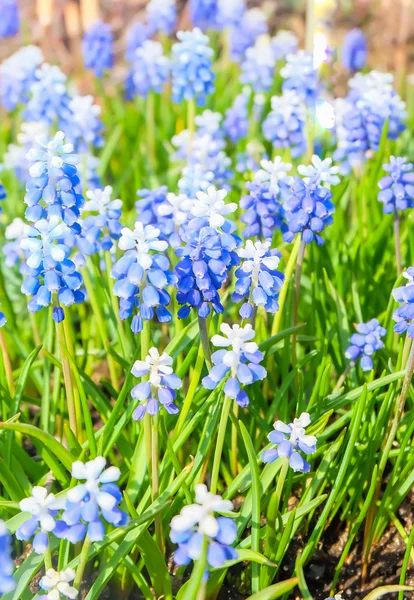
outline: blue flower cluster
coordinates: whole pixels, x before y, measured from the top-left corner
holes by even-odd
[[[276,61],[280,61],[286,58],[287,54],[294,54],[297,50],[298,45],[299,41],[296,35],[289,31],[283,30],[279,30],[275,36],[271,40],[272,47],[274,55]]]
[[[276,157],[273,162],[265,160],[261,161],[262,168],[256,172],[253,181],[245,183],[249,194],[241,198],[240,207],[246,211],[241,217],[241,220],[246,226],[242,233],[244,238],[260,236],[265,239],[271,238],[276,230],[286,231],[286,226],[284,220],[284,213],[281,202],[282,189],[286,192],[293,179],[286,174],[291,168],[292,165],[281,161],[280,157]]]
[[[120,222],[122,203],[120,199],[111,200],[112,186],[107,186],[103,189],[99,189],[91,190],[86,193],[87,200],[82,211],[82,229],[77,241],[78,246],[81,252],[87,255],[93,255],[101,250],[108,251],[113,247],[113,242],[120,238],[122,226]]]
[[[254,45],[258,37],[263,34],[266,34],[268,30],[267,19],[265,13],[257,7],[244,11],[242,18],[230,30],[230,46],[231,58],[237,62],[241,62],[245,55],[247,49]]]
[[[411,163],[407,163],[407,159],[403,157],[398,157],[390,156],[390,163],[383,165],[383,169],[389,174],[379,180],[378,185],[381,190],[378,195],[378,200],[384,204],[384,213],[388,214],[393,213],[397,210],[403,210],[414,207],[414,165]]]
[[[345,36],[343,42],[341,54],[341,60],[342,66],[349,70],[354,72],[362,69],[365,65],[367,58],[368,49],[367,46],[367,40],[361,29],[356,28],[349,31]]]
[[[0,25],[0,38],[13,37],[19,32],[20,24],[18,5],[16,0],[0,0],[0,12],[1,16]]]
[[[189,8],[190,18],[193,25],[202,29],[203,30],[214,27],[217,16],[217,0],[189,0]]]
[[[134,230],[123,228],[118,244],[120,249],[127,252],[114,264],[110,275],[116,280],[114,287],[114,294],[120,298],[120,308],[119,315],[122,320],[129,318],[134,311],[136,312],[132,320],[131,328],[134,333],[139,333],[143,328],[143,320],[152,320],[155,314],[160,322],[168,322],[172,319],[167,307],[170,302],[170,295],[166,288],[175,283],[175,275],[169,270],[170,264],[168,258],[162,254],[152,254],[153,251],[161,252],[167,250],[168,242],[159,239],[160,230],[150,225],[144,225],[137,220]]]
[[[263,355],[256,342],[251,341],[256,335],[250,323],[242,327],[237,324],[231,326],[223,322],[219,328],[224,335],[214,335],[211,340],[212,344],[217,347],[222,348],[213,353],[211,358],[213,365],[209,372],[208,376],[203,378],[202,385],[207,389],[214,389],[225,379],[224,391],[225,395],[235,400],[240,407],[247,407],[250,401],[248,395],[242,387],[264,379],[267,374],[266,370],[260,363],[263,359]]]
[[[152,34],[158,31],[168,35],[170,35],[174,30],[177,18],[177,10],[175,4],[175,0],[150,0],[147,5],[147,13],[148,27]]]
[[[236,559],[238,555],[236,550],[232,546],[237,537],[237,529],[235,523],[230,517],[220,516],[216,518],[215,513],[230,513],[234,507],[231,501],[224,500],[220,497],[209,492],[204,484],[198,484],[195,489],[196,504],[185,505],[180,514],[175,516],[171,521],[170,540],[179,546],[174,555],[174,562],[180,566],[188,565],[191,561],[197,560],[201,557],[204,537],[206,537],[208,542],[207,553],[207,569],[203,578],[207,578],[209,569],[222,567],[226,561]]]
[[[158,42],[150,40],[145,40],[140,47],[136,49],[134,59],[128,76],[129,80],[129,98],[136,94],[146,98],[151,91],[158,93],[162,92],[163,87],[168,80],[170,68],[168,59],[163,54],[163,46]]]
[[[105,69],[111,69],[114,63],[113,42],[113,36],[110,25],[99,20],[88,29],[84,36],[82,46],[85,68],[95,71],[95,76],[99,78],[103,76]]]
[[[127,34],[126,47],[126,60],[129,62],[133,62],[135,55],[136,50],[142,46],[144,41],[148,40],[151,36],[151,32],[147,25],[139,21],[132,25]]]
[[[209,39],[199,28],[195,28],[191,31],[180,31],[176,34],[179,41],[172,46],[172,97],[174,102],[189,101],[195,99],[198,105],[203,105],[214,89],[214,81],[215,77],[212,71],[212,61],[213,51],[209,44]]]
[[[297,93],[292,90],[283,92],[282,96],[273,96],[271,99],[271,110],[263,123],[263,132],[265,139],[270,140],[275,148],[289,148],[293,158],[297,158],[305,153],[307,148],[306,133],[306,108],[303,102]]]
[[[101,111],[101,107],[94,103],[94,99],[92,95],[84,96],[77,95],[72,98],[69,104],[70,114],[68,122],[63,125],[66,132],[68,141],[72,143],[76,152],[82,154],[88,153],[92,147],[99,148],[103,146],[104,142],[102,134],[103,130],[103,124],[100,117]]]
[[[6,324],[7,320],[7,319],[3,312],[0,311],[0,327],[2,327]]]
[[[32,85],[36,78],[36,73],[39,66],[43,60],[43,55],[40,49],[35,46],[23,46],[3,62],[0,66],[0,100],[2,105],[8,110],[14,110],[18,105],[27,103]]]
[[[299,418],[294,419],[293,423],[287,424],[279,420],[274,423],[274,430],[268,436],[269,441],[277,447],[263,451],[262,458],[263,462],[268,463],[273,462],[278,458],[288,458],[290,467],[297,472],[308,473],[310,469],[310,465],[302,456],[299,451],[301,451],[306,455],[312,455],[316,450],[317,438],[306,434],[305,429],[310,425],[310,418],[308,413],[302,413]]]
[[[79,595],[79,590],[68,584],[75,579],[76,572],[70,568],[64,569],[63,571],[57,572],[52,568],[47,570],[44,576],[40,579],[39,584],[41,589],[48,593],[38,596],[38,600],[60,600],[61,597],[67,598],[73,600]]]
[[[331,167],[332,159],[328,158],[323,161],[314,154],[311,166],[298,166],[299,174],[305,175],[304,179],[293,177],[293,183],[287,191],[281,190],[285,198],[283,205],[288,228],[283,237],[284,241],[291,242],[297,233],[301,233],[301,239],[307,244],[315,240],[318,245],[323,245],[324,241],[320,234],[325,228],[333,222],[332,214],[336,210],[332,200],[332,192],[323,183],[334,185],[339,183],[338,167]]]
[[[384,347],[384,343],[380,339],[386,335],[386,328],[381,327],[377,319],[372,319],[366,323],[361,323],[356,326],[357,333],[352,335],[350,339],[351,345],[345,352],[345,356],[354,363],[356,360],[360,359],[360,364],[363,371],[371,371],[373,367],[372,355],[378,350]]]
[[[47,123],[49,125],[60,125],[69,121],[72,113],[69,106],[70,100],[66,87],[67,76],[56,66],[52,66],[47,63],[43,63],[35,72],[35,81],[31,84],[30,91],[31,95],[24,114],[25,121],[39,121]]]
[[[283,91],[294,90],[307,106],[314,106],[318,93],[318,81],[317,72],[313,64],[313,56],[301,50],[295,53],[286,55],[286,65],[282,67],[280,74],[285,80],[282,87]]]
[[[267,312],[274,313],[279,309],[278,298],[284,279],[284,275],[277,269],[281,255],[279,251],[275,249],[270,249],[271,242],[267,241],[263,243],[258,240],[254,243],[248,239],[244,247],[237,252],[242,260],[240,267],[235,272],[236,279],[235,290],[232,296],[233,302],[239,302],[245,299],[246,301],[239,310],[240,316],[244,319],[249,319],[252,315],[254,306],[263,306]]]
[[[25,279],[21,287],[22,293],[28,296],[32,296],[28,304],[28,311],[37,312],[52,303],[58,305],[53,307],[53,319],[57,322],[61,322],[64,318],[64,311],[60,304],[67,306],[84,301],[84,294],[82,290],[82,277],[76,270],[76,265],[69,259],[70,247],[61,241],[71,233],[69,227],[55,214],[46,219],[42,219],[36,222],[33,226],[28,228],[27,235],[21,242],[22,249],[26,252]]]
[[[65,142],[65,134],[59,130],[50,142],[46,136],[37,136],[37,147],[30,149],[27,155],[30,165],[29,172],[31,177],[27,183],[26,188],[25,202],[28,207],[25,214],[27,219],[32,222],[53,216],[59,217],[70,227],[75,234],[80,233],[80,226],[78,222],[80,210],[84,203],[84,198],[77,190],[80,182],[76,165],[79,161],[78,156],[73,153],[73,145]]]
[[[395,321],[394,332],[401,334],[407,331],[408,337],[414,339],[414,271],[414,267],[409,267],[403,274],[408,281],[406,285],[401,287],[395,288],[392,292],[394,299],[403,305],[394,310],[393,319]]]
[[[0,521],[0,596],[14,590],[16,586],[13,576],[14,568],[14,563],[11,557],[11,536],[6,526],[3,521]]]
[[[245,84],[250,84],[255,92],[269,91],[274,81],[275,69],[276,62],[271,44],[267,37],[264,36],[257,39],[254,46],[250,47],[246,50],[245,56],[241,65],[242,72],[240,77],[240,81]]]
[[[179,410],[175,403],[177,389],[181,388],[182,382],[180,378],[174,373],[172,368],[173,360],[166,352],[160,355],[157,349],[155,347],[150,348],[148,356],[143,360],[136,360],[131,371],[135,377],[140,378],[149,375],[148,380],[143,381],[135,386],[131,391],[131,395],[134,400],[139,400],[140,403],[132,415],[135,420],[141,420],[146,413],[152,416],[156,415],[160,410],[160,406],[164,407],[169,414],[177,414]]]
[[[232,106],[226,111],[223,126],[225,134],[230,140],[234,144],[247,137],[249,128],[249,106],[250,90],[247,86],[240,95],[238,94],[235,99]]]

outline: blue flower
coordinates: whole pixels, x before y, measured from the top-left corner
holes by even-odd
[[[208,568],[205,578],[208,574],[208,569],[222,567],[226,561],[236,559],[238,555],[236,550],[232,546],[237,537],[237,527],[231,518],[223,516],[216,517],[215,513],[230,513],[233,508],[232,502],[228,500],[223,500],[220,496],[209,493],[205,484],[198,484],[195,489],[196,504],[184,506],[180,514],[172,518],[171,525],[170,540],[179,545],[174,554],[174,562],[180,566],[189,564],[191,560],[197,560],[201,557],[204,535],[208,540],[207,557]]]
[[[307,147],[306,134],[306,108],[302,101],[296,92],[292,91],[286,91],[280,96],[273,96],[271,99],[271,111],[263,123],[263,132],[265,139],[270,140],[275,148],[289,148],[293,158],[297,158],[306,152]]]
[[[283,91],[294,90],[303,101],[308,105],[314,105],[318,92],[318,80],[317,73],[313,63],[313,56],[301,50],[292,54],[288,54],[286,58],[286,65],[281,69],[280,74],[285,80],[282,87]]]
[[[36,143],[36,139],[38,135],[48,136],[50,128],[48,124],[42,121],[37,122],[23,122],[17,135],[17,144],[13,143],[8,145],[7,150],[4,156],[4,160],[3,165],[5,169],[12,170],[21,183],[26,183],[29,173],[30,163],[27,158],[27,153]]]
[[[19,32],[20,24],[19,12],[17,2],[16,0],[0,0],[0,12],[1,16],[0,25],[0,38],[13,37]]]
[[[43,554],[49,546],[49,534],[55,531],[56,528],[60,529],[62,524],[55,520],[59,511],[65,507],[65,498],[56,498],[52,492],[49,495],[45,487],[35,486],[32,490],[32,496],[24,499],[18,504],[22,512],[32,515],[20,525],[16,532],[16,539],[28,541],[34,536],[32,544],[35,552],[38,554]]]
[[[4,522],[0,520],[0,596],[14,590],[16,585],[13,575],[14,569],[14,563],[11,557],[12,548],[11,543],[11,536]]]
[[[235,290],[232,296],[233,302],[239,302],[244,299],[247,300],[240,309],[240,316],[245,319],[250,318],[253,312],[253,306],[263,306],[267,312],[274,313],[279,309],[278,300],[279,293],[283,284],[284,276],[281,272],[277,271],[278,266],[281,255],[279,251],[275,249],[270,249],[271,242],[267,241],[263,243],[257,240],[254,244],[251,240],[247,240],[245,246],[238,251],[239,256],[242,260],[240,267],[236,270],[235,274],[236,278]]]
[[[390,163],[383,165],[383,169],[390,175],[381,178],[378,184],[380,191],[378,195],[378,200],[384,204],[384,213],[392,213],[396,210],[405,210],[414,206],[414,167],[412,163],[407,163],[407,158],[390,156]]]
[[[7,319],[3,312],[0,311],[0,327],[2,327],[6,324],[7,320]]]
[[[286,174],[291,168],[291,164],[283,162],[280,157],[276,157],[274,161],[261,160],[261,169],[257,171],[252,182],[247,182],[246,186],[250,193],[242,198],[240,202],[240,207],[246,211],[241,217],[241,221],[247,225],[243,231],[243,237],[253,237],[260,236],[265,239],[273,237],[273,233],[279,229],[285,232],[284,214],[281,202],[281,191],[287,189],[294,179]]]
[[[217,0],[189,0],[189,8],[190,18],[193,25],[204,30],[215,27],[218,7],[217,6]]]
[[[157,224],[158,220],[157,206],[165,202],[167,196],[168,190],[167,186],[161,186],[155,190],[143,189],[137,191],[137,195],[140,199],[135,204],[138,216],[138,220],[142,222],[144,225],[153,224],[153,225]]]
[[[174,374],[172,366],[173,362],[172,358],[164,352],[161,356],[155,347],[149,349],[149,353],[144,360],[137,360],[134,364],[131,372],[135,377],[140,378],[149,374],[148,380],[143,381],[135,386],[131,391],[131,395],[134,400],[139,400],[140,403],[133,413],[133,417],[136,421],[142,419],[147,412],[151,417],[159,412],[160,406],[165,408],[169,414],[176,414],[180,411],[175,404],[176,396],[176,389],[181,388],[182,382],[180,378]]]
[[[162,32],[167,35],[170,35],[174,30],[177,18],[177,10],[175,4],[175,0],[150,0],[147,5],[147,13],[149,30],[154,33],[158,31]]]
[[[414,323],[412,322],[414,318],[414,267],[409,267],[403,274],[408,281],[407,285],[394,289],[392,292],[394,299],[403,305],[394,310],[393,319],[396,323],[394,327],[394,332],[401,334],[407,331],[408,338],[414,338]]]
[[[231,58],[237,62],[240,62],[243,58],[247,49],[255,44],[256,39],[262,34],[266,34],[268,30],[267,19],[265,13],[258,8],[253,8],[244,12],[244,13],[241,19],[236,25],[231,28],[229,37],[230,43]]]
[[[5,257],[5,263],[8,267],[12,267],[20,263],[24,256],[20,245],[23,238],[27,236],[28,225],[20,218],[16,218],[5,228],[5,237],[6,243],[3,245],[2,250]]]
[[[83,540],[86,533],[91,541],[102,541],[105,534],[105,522],[120,528],[128,523],[128,516],[119,508],[122,498],[122,494],[116,482],[120,477],[120,470],[116,467],[112,466],[106,469],[106,459],[98,455],[97,458],[86,463],[77,461],[72,464],[72,477],[78,480],[86,480],[67,491],[65,509],[62,515],[63,522],[66,524],[66,528],[59,532],[59,536],[73,543]]]
[[[43,59],[43,55],[40,49],[35,46],[24,46],[18,50],[3,62],[0,67],[0,97],[2,105],[9,110],[14,110],[17,106],[28,102],[31,86],[36,79],[36,72]]]
[[[45,136],[36,137],[37,147],[31,148],[27,154],[27,159],[31,164],[29,171],[31,178],[27,183],[26,188],[25,202],[28,206],[25,214],[27,219],[32,222],[49,217],[53,215],[63,219],[76,235],[81,230],[78,222],[80,210],[84,203],[84,197],[77,191],[80,181],[76,166],[79,161],[78,156],[73,153],[73,144],[64,142],[65,134],[60,130],[51,141]]]
[[[178,248],[175,253],[181,258],[175,269],[177,280],[177,302],[182,305],[178,312],[178,318],[186,318],[189,314],[192,307],[197,308],[199,316],[206,318],[210,312],[210,304],[216,313],[222,313],[224,309],[222,305],[218,291],[226,281],[231,268],[239,262],[236,250],[238,243],[238,238],[230,233],[221,233],[208,226],[199,227],[196,219],[188,225],[183,234],[183,240],[186,245],[182,248]]]
[[[198,191],[206,191],[210,185],[214,184],[214,173],[201,164],[197,163],[193,164],[191,162],[190,166],[183,167],[181,179],[178,182],[179,193],[186,196],[189,198],[193,198]]]
[[[152,254],[152,250],[160,252],[167,250],[168,242],[159,239],[160,230],[150,225],[144,225],[137,220],[133,231],[128,228],[123,228],[118,244],[120,249],[127,252],[116,262],[111,271],[111,276],[117,280],[114,286],[114,294],[120,298],[120,318],[124,320],[130,316],[135,308],[136,313],[132,321],[131,328],[134,333],[140,332],[143,328],[143,320],[151,320],[154,316],[154,309],[159,322],[170,322],[171,314],[166,308],[170,301],[170,295],[166,289],[170,285],[175,284],[175,277],[169,269],[169,259],[164,254]]]
[[[219,30],[224,30],[230,27],[237,27],[246,11],[246,0],[233,0],[230,2],[227,0],[217,0],[217,4],[216,25]]]
[[[51,125],[59,124],[68,121],[71,115],[71,111],[69,106],[70,100],[66,87],[67,78],[57,66],[52,66],[47,63],[43,63],[35,72],[35,81],[31,84],[30,91],[31,95],[24,114],[25,121],[41,121]]]
[[[144,41],[148,40],[151,36],[151,32],[148,27],[148,26],[143,23],[138,21],[128,30],[126,44],[126,57],[127,61],[132,62],[134,59],[136,50],[142,46]]]
[[[191,31],[178,31],[177,36],[179,42],[174,44],[172,48],[172,97],[174,102],[181,102],[183,99],[187,101],[195,99],[198,105],[203,105],[207,97],[214,91],[214,81],[215,77],[212,71],[212,62],[213,50],[208,44],[210,39],[197,28],[195,28]]]
[[[358,358],[360,361],[361,367],[363,371],[371,371],[373,368],[373,362],[371,356],[378,350],[385,346],[381,340],[386,334],[385,328],[381,327],[377,319],[373,319],[368,322],[359,324],[355,326],[358,333],[352,335],[350,339],[351,345],[345,352],[345,356],[354,363]]]
[[[21,247],[26,253],[25,279],[21,288],[22,293],[32,297],[28,305],[28,311],[37,312],[43,307],[50,305],[56,296],[56,302],[68,306],[74,303],[81,303],[84,299],[84,295],[81,289],[82,283],[82,277],[76,270],[75,264],[68,258],[71,249],[62,241],[71,232],[66,224],[57,216],[53,215],[48,220],[44,219],[37,222],[33,226],[28,228],[27,235],[21,242]],[[53,317],[56,322],[64,320],[64,311],[59,305],[53,309]]]
[[[168,79],[170,69],[168,60],[163,54],[163,46],[158,42],[150,40],[146,40],[135,52],[135,57],[130,72],[132,86],[131,91],[140,96],[145,97],[152,91],[157,93],[161,93],[164,86]]]
[[[266,463],[273,462],[278,458],[289,458],[290,467],[296,472],[308,473],[310,469],[310,465],[302,456],[299,451],[301,451],[306,455],[312,455],[316,450],[317,438],[306,434],[305,429],[310,425],[310,418],[308,413],[302,413],[298,418],[288,425],[281,421],[274,422],[274,430],[268,436],[269,441],[277,447],[264,451],[262,455],[262,460]]]
[[[213,346],[224,348],[213,353],[211,358],[213,365],[207,377],[203,377],[202,386],[208,389],[215,389],[225,378],[224,392],[228,397],[234,399],[239,406],[246,407],[249,403],[249,398],[242,386],[248,385],[265,378],[267,374],[266,370],[260,363],[263,359],[263,353],[259,351],[257,343],[252,341],[255,336],[255,332],[250,323],[242,327],[237,324],[231,326],[223,322],[219,328],[224,335],[214,335],[211,340]]]
[[[288,54],[292,54],[296,52],[298,47],[299,41],[296,35],[289,31],[283,30],[279,30],[275,36],[271,39],[271,43],[274,55],[276,62],[285,59]]]
[[[63,124],[68,141],[72,143],[77,153],[88,153],[91,147],[98,148],[103,146],[104,142],[102,135],[103,128],[103,124],[100,118],[101,111],[101,107],[94,103],[94,99],[92,95],[84,96],[77,95],[70,100],[69,107],[71,113],[68,122]]]
[[[107,186],[103,189],[99,189],[91,190],[86,193],[88,200],[83,207],[82,216],[82,231],[77,241],[80,251],[87,255],[95,254],[101,250],[108,251],[113,247],[113,241],[120,239],[122,227],[120,223],[122,203],[120,199],[111,200],[112,186]]]
[[[249,128],[249,113],[248,109],[250,92],[249,88],[245,88],[242,93],[236,96],[232,106],[226,110],[224,123],[223,124],[225,133],[232,143],[235,144],[240,140],[247,137]]]
[[[94,70],[96,77],[101,77],[104,73],[105,69],[112,69],[114,60],[113,47],[113,36],[110,25],[99,21],[90,27],[84,36],[82,44],[83,54],[86,69]]]
[[[294,177],[292,186],[287,190],[281,190],[285,199],[283,205],[288,228],[283,236],[283,240],[289,242],[293,240],[296,233],[300,233],[303,241],[307,244],[316,239],[317,245],[323,245],[324,241],[320,234],[326,226],[333,222],[332,214],[335,210],[335,205],[331,202],[332,192],[320,183],[325,182],[335,184],[340,180],[337,176],[338,168],[330,166],[333,159],[326,159],[322,162],[316,155],[312,159],[313,165],[308,167],[300,166],[297,170],[305,176],[303,180],[299,177]]]
[[[248,47],[241,65],[242,71],[240,78],[241,83],[250,84],[255,92],[269,91],[274,81],[275,69],[275,60],[272,47],[267,37],[264,36],[257,39],[254,46]]]
[[[341,62],[343,67],[351,71],[356,71],[360,70],[365,66],[368,50],[366,37],[360,29],[356,28],[349,31],[345,36],[343,42],[341,54]]]
[[[68,598],[72,600],[78,597],[79,592],[77,589],[69,585],[75,578],[76,573],[73,569],[69,568],[62,571],[58,572],[52,568],[47,570],[44,576],[40,579],[39,584],[40,588],[48,592],[49,593],[38,596],[38,600],[60,600],[60,598]]]

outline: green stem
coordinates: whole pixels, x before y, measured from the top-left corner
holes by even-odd
[[[210,342],[207,327],[207,321],[205,318],[198,316],[198,321],[200,334],[200,338],[204,353],[205,361],[208,368],[210,370],[212,366],[211,357],[211,353]]]
[[[275,522],[280,512],[280,504],[283,488],[289,468],[289,459],[284,457],[282,467],[279,474],[275,491],[270,500],[267,515],[267,521],[269,524]],[[276,540],[274,537],[273,528],[268,525],[267,527],[266,542],[265,555],[273,558],[272,547]]]
[[[76,411],[74,397],[72,380],[70,366],[67,356],[67,350],[65,337],[65,333],[63,327],[63,323],[56,323],[56,332],[60,355],[65,386],[68,410],[69,421],[69,425],[76,438],[78,434]]]
[[[400,241],[400,216],[397,209],[395,209],[394,214],[394,230],[395,246],[395,250],[397,270],[397,275],[401,275],[402,271],[401,246]]]
[[[294,296],[293,307],[292,326],[295,327],[297,323],[298,317],[298,313],[300,293],[300,287],[303,264],[304,257],[305,251],[305,243],[302,239],[300,242],[296,265],[295,274],[295,279]],[[296,332],[292,336],[292,352],[293,362],[296,363]]]
[[[45,571],[49,571],[48,570],[53,568],[51,551],[50,546],[50,539],[47,547],[44,552],[44,559]]]
[[[337,392],[342,386],[351,370],[355,365],[355,361],[351,361],[347,366],[346,368],[338,380],[333,391],[333,393]]]
[[[3,357],[3,362],[8,386],[10,395],[14,397],[15,391],[15,386],[13,376],[13,372],[10,359],[7,351],[7,347],[2,333],[0,330],[0,346]]]
[[[225,396],[221,414],[215,450],[213,464],[210,489],[211,493],[215,494],[217,490],[218,480],[221,461],[228,419],[232,402],[231,398]]]
[[[149,92],[146,103],[146,117],[145,121],[146,123],[147,145],[148,156],[150,161],[151,166],[154,170],[155,164],[155,115],[154,96],[154,92]]]
[[[190,379],[190,385],[184,401],[182,409],[176,425],[173,437],[173,441],[176,440],[184,425],[187,416],[191,408],[191,405],[198,385],[200,380],[204,362],[204,353],[202,345],[200,344],[198,351],[195,368]]]
[[[74,587],[79,590],[81,585],[84,573],[88,559],[88,554],[92,543],[89,537],[86,535],[79,558],[79,561],[74,582]]]
[[[195,130],[195,115],[196,113],[195,104],[194,100],[189,100],[187,103],[187,128],[189,132],[189,137],[190,143],[189,148],[189,152],[191,152],[192,141],[194,136]]]
[[[152,433],[151,456],[151,480],[152,502],[155,502],[159,495],[159,483],[158,460],[159,447],[158,424],[159,422],[157,414],[152,419]],[[164,543],[162,526],[161,515],[157,514],[155,518],[155,526],[157,542],[162,553],[164,554]]]
[[[207,565],[207,560],[208,540],[207,536],[204,536],[201,554],[199,559],[195,561],[195,565],[186,590],[182,597],[182,600],[204,600],[206,595],[206,586],[203,582],[203,578]]]
[[[295,242],[285,270],[285,278],[283,286],[279,296],[279,309],[275,316],[273,320],[271,335],[274,336],[279,332],[281,320],[284,311],[283,311],[289,287],[290,282],[296,262],[297,257],[299,250],[301,240],[299,235]]]

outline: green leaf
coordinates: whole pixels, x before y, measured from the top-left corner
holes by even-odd
[[[299,579],[296,577],[278,583],[270,586],[248,597],[246,600],[274,600],[278,598],[291,591],[295,587],[298,585]]]
[[[362,600],[375,600],[387,594],[392,593],[408,591],[414,591],[414,587],[410,586],[394,585],[389,585],[385,586],[382,586],[372,591],[368,594],[364,596]]]

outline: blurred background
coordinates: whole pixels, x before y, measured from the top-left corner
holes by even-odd
[[[339,47],[345,32],[354,27],[360,27],[368,37],[369,56],[376,69],[394,71],[398,76],[412,71],[414,59],[414,0],[250,0],[248,7],[259,6],[268,14],[272,34],[276,29],[291,29],[303,42],[305,37],[306,12],[310,10],[317,16],[319,26],[323,28],[331,47]],[[41,47],[48,62],[60,64],[65,73],[76,72],[82,63],[80,43],[83,33],[90,25],[100,19],[111,24],[116,42],[115,47],[118,69],[121,69],[126,37],[129,27],[136,22],[144,20],[146,0],[18,0],[22,25],[20,36],[0,40],[0,60],[14,52],[23,43],[34,43]],[[189,28],[188,8],[186,0],[176,0],[180,13],[179,28]]]

